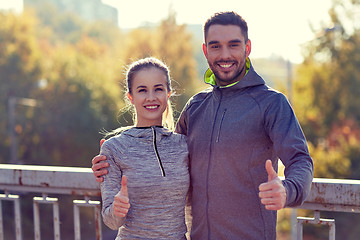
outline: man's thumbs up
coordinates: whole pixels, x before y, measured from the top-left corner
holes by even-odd
[[[122,177],[121,184],[121,188],[119,192],[115,195],[113,204],[114,214],[115,215],[121,217],[126,217],[127,214],[130,207],[128,192],[127,185],[127,178],[124,174]]]
[[[272,164],[271,160],[267,160],[265,164],[265,167],[268,174],[268,182],[272,181],[273,180],[278,177],[277,174],[274,169],[272,165]]]
[[[286,202],[286,190],[281,181],[278,177],[276,172],[273,167],[272,164],[271,160],[267,160],[265,164],[265,168],[268,176],[268,181],[259,185],[259,196],[261,200],[261,203],[264,204],[266,209],[271,210],[279,210],[285,206]]]

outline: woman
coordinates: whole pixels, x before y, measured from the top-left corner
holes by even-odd
[[[135,109],[135,125],[122,131],[103,143],[100,154],[105,155],[110,166],[109,171],[101,185],[101,191],[103,204],[102,209],[102,215],[105,224],[112,229],[119,229],[117,239],[185,239],[186,228],[184,208],[189,185],[188,160],[188,151],[185,136],[175,133],[162,126],[164,125],[170,129],[174,126],[169,98],[171,94],[171,88],[169,71],[165,64],[155,58],[145,58],[131,64],[126,74],[127,88],[127,97]]]

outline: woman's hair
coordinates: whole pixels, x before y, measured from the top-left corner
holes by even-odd
[[[133,89],[132,88],[133,80],[135,76],[139,71],[152,68],[156,68],[162,71],[166,77],[167,80],[166,85],[168,92],[172,91],[171,87],[171,83],[170,72],[167,66],[163,62],[158,59],[154,57],[148,57],[135,61],[128,66],[125,74],[126,80],[125,78],[126,87],[125,85],[126,90],[124,96],[125,101],[128,105],[122,110],[127,110],[131,112],[133,120],[135,126],[137,121],[135,109],[128,99],[127,94],[128,93],[132,94]],[[170,98],[167,103],[167,107],[163,114],[162,119],[162,125],[166,127],[170,130],[174,130],[174,123],[173,112],[171,103]],[[106,137],[118,134],[125,130],[129,128],[130,127],[121,127],[110,132],[105,132],[104,134]]]
[[[241,16],[236,13],[232,11],[228,11],[230,12],[222,12],[216,13],[207,20],[204,26],[204,35],[205,41],[206,43],[207,34],[210,27],[212,25],[218,24],[219,25],[234,25],[239,26],[245,38],[245,42],[249,41],[248,40],[248,27],[246,22]]]

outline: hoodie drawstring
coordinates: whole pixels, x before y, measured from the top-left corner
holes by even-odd
[[[152,128],[153,136],[153,145],[154,149],[158,162],[161,172],[163,177],[165,177],[165,173],[160,157],[157,149],[156,140],[156,133],[155,128],[154,126],[150,127]]]

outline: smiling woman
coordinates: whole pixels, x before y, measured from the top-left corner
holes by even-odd
[[[147,127],[157,125],[157,126],[164,125],[172,130],[174,126],[171,104],[169,100],[171,93],[171,84],[169,71],[166,65],[157,59],[151,57],[136,61],[129,66],[126,74],[127,90],[127,97],[135,109],[136,114],[134,114],[134,125],[137,127]]]
[[[136,110],[136,127],[160,126],[162,123],[163,114],[169,105],[168,104],[168,100],[171,93],[168,74],[163,70],[153,66],[149,66],[136,72],[132,80],[127,80],[130,81],[127,86],[130,86],[127,95],[130,101],[134,106]]]
[[[128,90],[126,96],[134,107],[136,119],[134,125],[120,132],[103,143],[100,154],[106,156],[109,167],[108,173],[101,184],[101,194],[103,203],[102,214],[104,222],[110,228],[119,230],[117,239],[178,239],[185,240],[186,227],[185,222],[185,203],[189,186],[188,157],[188,150],[185,136],[171,132],[162,125],[173,127],[173,122],[169,99],[171,92],[170,78],[167,66],[156,58],[146,58],[137,61],[130,65],[126,74],[127,86]]]

